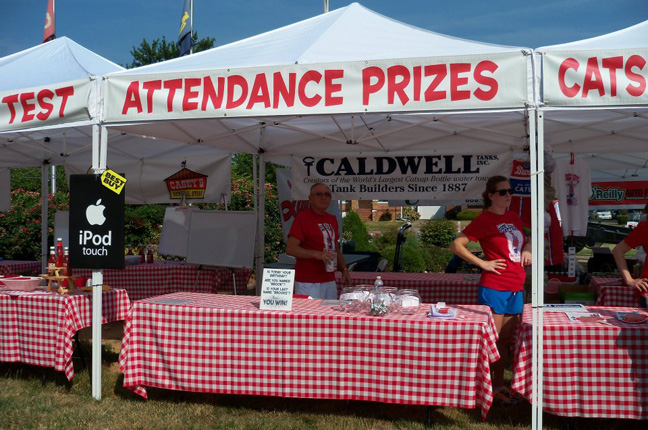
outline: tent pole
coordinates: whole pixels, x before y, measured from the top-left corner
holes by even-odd
[[[534,109],[529,118],[529,131],[532,174],[531,179],[532,207],[531,211],[532,217],[533,258],[532,273],[532,395],[531,401],[532,405],[532,430],[542,429],[543,391],[543,323],[544,290],[544,158],[543,123],[543,114]]]
[[[101,385],[102,378],[101,369],[102,317],[102,304],[103,274],[102,270],[93,269],[92,272],[92,395],[97,400],[101,400]],[[92,169],[95,174],[102,172],[106,168],[107,142],[107,130],[104,126],[93,125],[92,145],[93,163]]]
[[[265,231],[264,227],[265,213],[265,159],[264,155],[265,139],[265,127],[260,128],[260,148],[258,158],[259,164],[257,181],[258,185],[257,228],[257,236],[256,241],[257,245],[256,266],[256,295],[260,295],[261,291],[261,284],[263,276],[264,253],[265,245]]]
[[[48,227],[49,223],[48,214],[49,210],[48,185],[48,170],[47,168],[49,163],[47,161],[43,161],[41,168],[41,244],[41,273],[47,273],[46,268],[48,257]]]

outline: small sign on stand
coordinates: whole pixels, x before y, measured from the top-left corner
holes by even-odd
[[[263,272],[261,296],[260,309],[265,310],[284,310],[288,311],[292,310],[292,304],[293,296],[295,271],[291,269],[271,269],[265,268]]]

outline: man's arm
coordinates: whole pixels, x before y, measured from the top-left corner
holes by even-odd
[[[327,259],[326,257],[327,255],[324,251],[312,250],[301,247],[301,241],[293,236],[289,236],[287,241],[286,248],[286,254],[290,255],[298,259],[315,259],[324,261],[326,263]]]

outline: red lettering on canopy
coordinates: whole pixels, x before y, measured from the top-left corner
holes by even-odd
[[[424,69],[426,77],[435,76],[425,92],[425,96],[424,100],[427,102],[438,100],[442,100],[446,98],[446,91],[441,90],[439,91],[436,90],[446,77],[447,75],[447,69],[445,64],[439,64],[426,66]]]
[[[198,101],[192,101],[192,99],[197,99],[199,95],[199,92],[192,89],[200,86],[202,80],[199,78],[186,78],[185,81],[185,88],[183,100],[182,105],[182,111],[198,110]]]
[[[468,78],[460,76],[461,74],[465,74],[471,71],[471,63],[450,63],[450,97],[452,101],[461,100],[466,100],[470,98],[470,90],[459,90],[458,87],[468,84]]]
[[[147,112],[152,114],[153,106],[153,98],[155,91],[162,89],[162,80],[155,80],[153,81],[148,81],[143,83],[142,86],[143,89],[146,90]]]
[[[134,81],[129,84],[126,93],[124,103],[122,110],[122,115],[126,115],[129,109],[134,108],[137,110],[137,113],[141,113],[143,109],[139,92],[139,81]]]
[[[577,71],[580,65],[576,59],[572,58],[566,58],[561,64],[559,68],[558,74],[558,78],[559,86],[563,94],[567,97],[572,98],[576,96],[579,92],[581,87],[576,82],[572,87],[567,86],[565,80],[568,70],[573,70]]]
[[[392,66],[387,69],[387,80],[388,100],[388,104],[393,104],[395,99],[395,95],[398,95],[402,105],[406,105],[409,99],[405,91],[410,82],[410,73],[406,66],[395,65],[397,66]]]
[[[35,108],[35,103],[29,103],[29,101],[34,100],[35,96],[33,92],[29,92],[27,93],[21,93],[20,97],[20,101],[23,109],[23,115],[21,121],[22,122],[30,121],[34,119],[35,115],[31,113]]]
[[[623,68],[623,56],[618,56],[616,57],[604,58],[602,61],[602,68],[608,69],[608,73],[610,78],[610,96],[615,97],[617,93],[617,70]]]
[[[208,102],[211,101],[212,107],[215,109],[220,109],[222,105],[224,89],[225,87],[225,81],[224,77],[217,77],[218,87],[218,93],[216,90],[210,77],[205,77],[203,87],[204,85],[204,92],[202,101],[201,106],[201,111],[206,111]]]
[[[385,77],[384,73],[382,69],[378,67],[373,66],[363,69],[362,74],[363,100],[363,105],[368,105],[370,95],[376,93],[384,86],[385,82]],[[373,79],[375,83],[371,83]]]
[[[269,91],[265,74],[259,73],[261,74],[257,74],[250,93],[250,97],[246,109],[251,109],[255,103],[263,103],[264,107],[266,108],[270,107],[270,102]]]
[[[324,75],[325,81],[325,106],[343,105],[343,97],[337,96],[332,95],[342,90],[342,84],[332,82],[337,79],[342,79],[344,76],[344,70],[326,70]]]
[[[246,80],[243,76],[237,75],[233,75],[228,78],[227,85],[227,96],[226,109],[232,109],[241,106],[244,102],[247,97],[248,91],[248,84]],[[234,93],[236,87],[241,88],[241,94],[238,99],[234,99]]]
[[[601,74],[598,66],[598,62],[596,57],[592,57],[588,59],[588,60],[583,83],[582,98],[587,98],[590,91],[594,90],[598,90],[599,96],[605,96],[605,91]]]
[[[317,105],[322,99],[321,95],[317,94],[311,97],[307,96],[306,91],[307,85],[311,82],[320,83],[322,76],[320,72],[311,70],[305,73],[301,78],[299,82],[298,89],[298,95],[300,100],[304,106],[308,107],[312,107]]]
[[[17,94],[12,94],[14,95],[5,96],[2,100],[3,103],[7,104],[10,113],[10,117],[9,124],[11,124],[14,122],[16,115],[16,111],[14,105],[18,101],[19,95]]]
[[[295,99],[296,79],[296,73],[288,73],[288,84],[287,86],[280,71],[273,74],[273,87],[274,91],[273,98],[273,108],[275,109],[279,107],[280,100],[283,100],[287,107],[291,107],[294,106]]]
[[[59,117],[63,118],[66,105],[69,97],[74,95],[74,88],[75,87],[71,86],[60,88],[55,90],[56,95],[62,98],[61,103],[59,110]]]
[[[413,101],[420,101],[421,90],[422,70],[422,66],[415,66],[413,69],[412,77],[413,89],[412,94],[413,92]]]
[[[47,102],[46,99],[50,100],[54,97],[55,93],[48,89],[44,89],[39,92],[37,96],[37,101],[42,110],[36,116],[38,119],[43,121],[47,120],[53,111],[54,107],[52,103]]]
[[[638,55],[633,55],[628,58],[625,68],[626,77],[630,80],[637,83],[639,85],[635,86],[630,84],[626,87],[627,92],[634,97],[638,97],[642,95],[646,90],[646,79],[642,75],[635,73],[632,69],[635,67],[639,68],[640,70],[644,68],[646,64],[646,60],[642,57]]]
[[[168,90],[167,101],[167,112],[173,112],[173,101],[175,96],[176,90],[181,89],[183,84],[182,79],[178,78],[179,79],[175,79],[167,80],[163,82],[163,87]]]
[[[479,84],[484,85],[490,88],[489,91],[478,87],[474,92],[474,94],[477,99],[484,101],[492,100],[497,94],[498,90],[498,81],[490,76],[484,76],[484,72],[494,73],[498,68],[497,64],[489,60],[485,60],[477,64],[474,71],[474,75],[475,81]]]

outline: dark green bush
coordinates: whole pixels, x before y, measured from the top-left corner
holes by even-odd
[[[124,243],[128,246],[133,247],[133,250],[136,254],[139,246],[146,246],[151,244],[158,245],[159,241],[166,205],[146,204],[148,205],[126,205],[124,211]]]
[[[426,222],[421,229],[421,241],[426,246],[431,246],[448,247],[451,243],[457,233],[457,229],[455,223],[447,219],[434,219]]]
[[[472,220],[482,213],[480,212],[482,211],[468,210],[464,210],[460,212],[459,212],[456,217],[457,220]]]
[[[431,246],[420,249],[426,264],[426,271],[433,273],[444,273],[447,265],[452,258],[454,254],[446,248],[443,248],[435,246]]]
[[[403,218],[410,221],[414,221],[420,219],[420,215],[413,207],[405,206],[407,207],[403,207],[402,214]]]
[[[404,272],[415,273],[421,273],[426,271],[426,264],[418,246],[405,242],[402,249],[403,260],[402,263]],[[385,247],[381,252],[383,257],[387,259],[389,262],[385,271],[393,271],[396,244]]]
[[[629,215],[620,214],[616,216],[617,223],[620,225],[626,225],[630,218]]]
[[[347,211],[342,223],[343,235],[346,234],[347,238],[349,231],[351,235],[351,240],[355,242],[355,249],[358,251],[366,251],[371,249],[369,234],[365,225],[360,218],[360,216],[354,211]]]
[[[12,204],[11,209],[0,213],[0,256],[6,259],[23,260],[41,260],[41,197],[40,192],[29,191],[19,188],[11,192]],[[58,210],[69,210],[69,197],[66,193],[58,192],[54,195],[49,195],[48,203],[50,210],[48,216],[48,244],[54,244],[54,213]]]
[[[387,211],[382,213],[379,218],[379,221],[390,221],[392,220],[392,216],[391,212]]]

